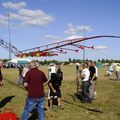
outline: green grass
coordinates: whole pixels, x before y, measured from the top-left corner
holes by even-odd
[[[47,105],[47,96],[46,99],[46,103],[45,108],[47,108],[46,115],[46,120],[120,120],[120,82],[114,81],[115,75],[112,76],[110,81],[110,77],[108,77],[104,76],[108,68],[107,67],[101,68],[99,70],[99,78],[97,82],[97,97],[95,101],[94,100],[92,104],[85,104],[81,103],[77,98],[74,102],[74,93],[76,93],[76,85],[75,76],[76,78],[75,71],[75,66],[70,65],[68,66],[63,66],[62,69],[64,74],[64,78],[62,86],[62,92],[63,106],[64,110],[58,110],[56,106],[54,110],[55,111],[50,111]],[[16,69],[3,69],[2,72],[3,72],[4,80],[4,86],[0,87],[0,100],[2,100],[6,97],[11,96],[16,96],[12,98],[10,102],[8,102],[5,106],[1,108],[1,112],[3,112],[5,107],[6,108],[11,108],[15,111],[20,119],[23,110],[27,93],[23,88],[18,86],[15,84],[17,80],[18,76],[18,70]],[[45,66],[40,68],[46,73],[46,77],[47,75],[47,67]],[[47,90],[47,85],[45,88],[45,92],[47,95],[48,88]]]

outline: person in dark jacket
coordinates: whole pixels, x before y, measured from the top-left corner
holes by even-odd
[[[54,108],[53,107],[53,100],[56,99],[57,99],[58,104],[58,108],[61,108],[61,103],[62,105],[61,100],[61,82],[63,79],[63,73],[59,65],[57,72],[56,73],[52,73],[51,76],[51,78],[49,82],[49,86],[50,90],[49,96],[50,100],[49,98],[50,105],[50,109]]]
[[[89,82],[90,82],[89,89],[89,96],[91,99],[95,99],[94,90],[96,82],[96,77],[97,79],[96,74],[96,70],[98,70],[94,68],[96,67],[94,66],[92,61],[87,62],[89,63],[89,69],[90,73]]]
[[[58,80],[60,87],[63,79],[63,73],[61,69],[61,66],[59,64],[57,71]]]

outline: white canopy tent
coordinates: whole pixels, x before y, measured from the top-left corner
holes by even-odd
[[[31,62],[32,60],[31,59],[19,58],[15,58],[7,62],[9,63],[13,63],[17,64],[19,60],[20,61],[22,62],[23,61]]]

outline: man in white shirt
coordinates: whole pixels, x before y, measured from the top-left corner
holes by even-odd
[[[82,86],[81,85],[82,93],[82,102],[91,102],[91,100],[88,94],[89,84],[89,80],[90,72],[88,68],[88,64],[83,64],[83,69],[81,74]]]

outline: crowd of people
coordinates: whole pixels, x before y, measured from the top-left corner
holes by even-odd
[[[96,83],[98,76],[98,70],[96,66],[96,63],[91,61],[87,62],[89,63],[84,63],[83,65],[83,69],[80,76],[80,80],[82,81],[81,90],[82,90],[82,94],[81,98],[82,96],[81,100],[83,103],[88,102],[92,102],[92,100],[94,100],[96,96]]]
[[[61,86],[61,82],[63,79],[63,74],[61,70],[61,68],[59,65],[57,71],[56,70],[56,65],[52,64],[50,65],[49,70],[49,79],[47,79],[46,75],[40,70],[38,68],[36,64],[37,63],[33,61],[29,63],[29,69],[24,78],[24,85],[27,91],[28,91],[28,95],[26,99],[26,102],[24,110],[22,116],[22,120],[28,120],[29,113],[35,108],[37,109],[38,113],[38,119],[40,120],[44,120],[44,107],[45,99],[44,90],[44,86],[48,84],[49,88],[48,96],[49,100],[49,105],[50,109],[53,109],[53,100],[56,99],[57,99],[57,104],[59,109],[61,109],[61,92],[60,88]]]
[[[29,64],[22,66],[24,65],[19,65],[18,70],[19,68],[19,77],[17,83],[18,85],[22,84],[28,92],[25,105],[24,110],[22,114],[22,120],[28,120],[29,114],[32,110],[36,108],[38,112],[38,118],[39,120],[43,120],[45,119],[44,112],[45,97],[44,90],[44,86],[47,85],[48,85],[49,90],[48,93],[48,105],[51,111],[54,107],[54,100],[57,100],[57,105],[58,109],[62,109],[62,105],[61,96],[62,98],[61,92],[61,88],[63,77],[63,73],[60,65],[56,65],[53,63],[50,64],[48,68],[48,77],[46,77],[45,73],[38,69],[38,67],[35,61],[31,61]],[[91,61],[82,64],[82,69],[80,69],[80,67],[81,65],[77,63],[76,66],[76,71],[78,80],[80,80],[82,84],[81,85],[81,102],[84,103],[88,102],[91,103],[96,97],[96,84],[98,77],[98,69],[95,62]],[[116,67],[115,65],[116,80],[120,80],[120,66],[118,63]],[[2,76],[1,70],[3,62],[4,61],[0,60],[0,85],[3,85]],[[109,67],[109,69],[112,73],[114,71],[112,67]]]
[[[49,73],[48,80],[45,74],[45,73],[38,69],[38,65],[34,60],[26,65],[22,65],[22,64],[18,66],[19,74],[18,80],[17,83],[19,85],[24,85],[25,89],[28,91],[28,95],[27,96],[25,105],[24,110],[22,114],[22,120],[28,120],[29,114],[32,110],[36,108],[38,112],[38,119],[40,120],[44,120],[44,105],[45,101],[44,86],[48,84],[49,90],[48,94],[49,102],[48,100],[50,109],[53,109],[53,102],[57,97],[57,104],[59,109],[61,109],[62,104],[61,101],[61,83],[63,79],[63,73],[59,64],[56,71],[56,65],[54,64],[50,64],[49,69],[48,67]],[[3,65],[3,61],[1,59],[0,62],[0,86],[3,85],[3,79],[1,71],[1,69]]]
[[[22,120],[28,120],[29,113],[35,108],[37,109],[38,113],[38,117],[40,120],[44,120],[44,104],[45,100],[44,93],[44,87],[47,83],[49,88],[48,95],[48,103],[51,111],[53,109],[54,101],[56,98],[57,100],[57,104],[59,109],[63,108],[62,107],[61,96],[61,85],[63,78],[63,73],[60,65],[56,66],[55,64],[51,63],[48,68],[48,79],[42,71],[38,69],[38,66],[35,61],[33,61],[26,65],[18,65],[19,75],[17,83],[19,85],[24,85],[24,86],[28,92],[28,96],[27,96],[24,110],[22,116]]]

